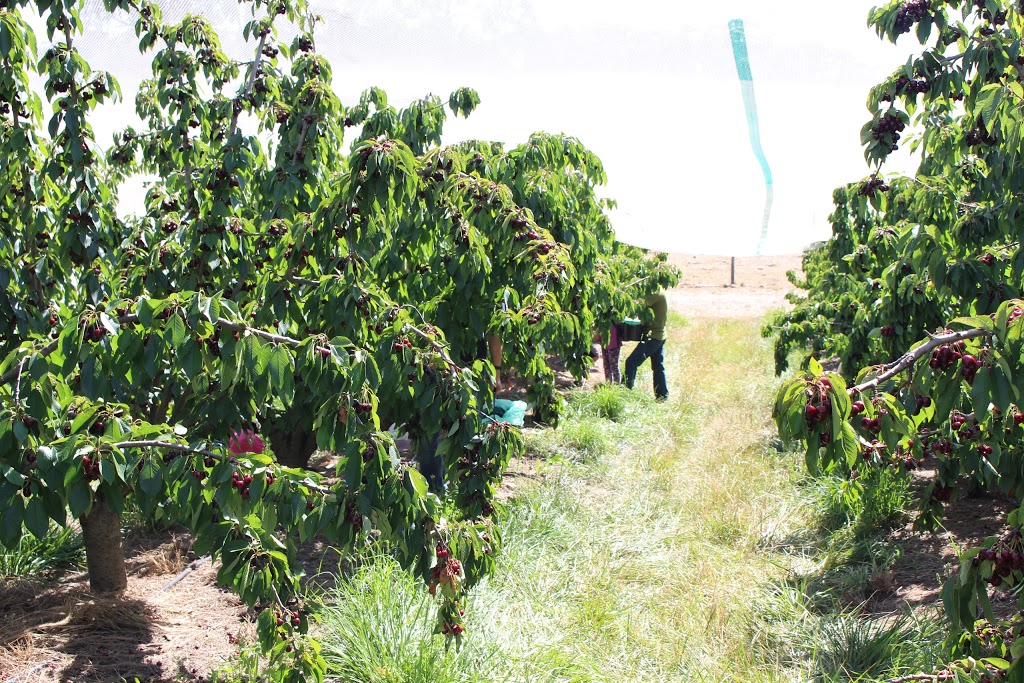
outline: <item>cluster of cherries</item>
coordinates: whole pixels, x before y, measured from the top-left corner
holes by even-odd
[[[941,502],[946,502],[950,500],[955,489],[940,482],[936,484],[932,490],[931,497],[935,500]]]
[[[358,530],[362,528],[363,523],[363,519],[357,508],[355,501],[349,501],[346,511],[346,521],[353,525],[354,528]]]
[[[961,359],[963,377],[968,384],[973,386],[973,383],[977,372],[983,365],[982,361],[969,354],[964,354]]]
[[[354,410],[358,414],[364,414],[372,412],[373,407],[371,402],[362,402],[357,400],[353,400],[351,404]]]
[[[903,34],[909,32],[916,23],[926,17],[930,9],[930,0],[911,0],[900,6],[895,20],[894,27],[897,34]]]
[[[951,455],[953,451],[953,444],[947,439],[942,439],[929,443],[926,438],[924,444],[926,452],[934,454]]]
[[[884,180],[873,174],[868,181],[861,186],[858,191],[858,195],[864,197],[862,196],[873,197],[876,191],[886,192],[890,189],[888,184]]]
[[[404,348],[412,349],[414,348],[410,340],[406,338],[401,338],[394,342],[392,346],[394,353],[401,353]],[[358,412],[360,404],[357,403],[353,405],[356,407]]]
[[[833,410],[832,403],[826,392],[832,387],[830,381],[826,378],[822,378],[817,385],[813,385],[810,389],[809,400],[805,407],[804,416],[809,430],[813,431],[817,425],[827,422],[831,418]],[[827,430],[819,435],[819,443],[823,448],[831,443],[831,435]]]
[[[867,416],[862,417],[861,422],[862,428],[873,434],[878,434],[881,430],[881,418],[889,414],[888,410],[883,408],[879,412],[879,417],[872,418]],[[857,416],[864,412],[865,408],[865,404],[860,400],[856,400],[851,406],[851,416]]]
[[[968,420],[966,416],[956,413],[950,417],[950,424],[952,431],[959,432],[963,438],[971,438],[974,434],[974,430],[971,426],[966,429],[962,429],[967,425]]]
[[[281,626],[285,625],[286,621],[290,621],[292,626],[297,627],[301,625],[301,617],[299,613],[300,612],[287,610],[285,612],[275,611],[276,622],[277,626]]]
[[[931,406],[932,404],[932,400],[930,396],[917,396],[915,399],[915,404],[914,415],[918,415],[922,410]]]
[[[999,10],[993,15],[987,8],[987,0],[976,0],[975,5],[977,9],[981,12],[983,18],[995,26],[999,26],[1006,23],[1007,15],[1005,10]]]
[[[539,235],[534,230],[530,230],[526,232],[517,232],[514,237],[514,241],[521,241],[525,239],[534,240],[538,239]]]
[[[892,325],[888,325],[884,326],[880,329],[880,333],[882,337],[888,337],[890,338],[896,335],[896,327]]]
[[[435,553],[438,561],[432,570],[432,583],[430,589],[431,594],[436,594],[437,585],[451,582],[453,578],[459,576],[462,571],[462,565],[459,560],[451,557],[451,551],[444,542],[436,544]],[[457,636],[464,632],[464,627],[459,623],[451,624],[445,623],[441,629],[441,633],[445,635],[451,634]],[[459,616],[463,616],[465,611],[456,604]]]
[[[926,78],[916,78],[912,79],[902,75],[896,80],[895,87],[896,94],[916,95],[928,92],[931,86],[931,81]],[[892,101],[890,99],[884,101]]]
[[[91,481],[98,480],[101,476],[99,464],[100,462],[99,458],[91,458],[88,456],[83,456],[82,461],[83,469],[85,473],[87,480]]]
[[[245,500],[250,500],[250,491],[249,486],[253,480],[252,474],[241,475],[237,470],[232,472],[232,486],[240,492],[241,497]]]
[[[984,144],[988,146],[995,146],[999,141],[989,133],[983,123],[979,121],[977,128],[971,130],[967,132],[964,139],[967,145],[971,146],[975,146],[980,144]]]
[[[904,453],[897,450],[896,459],[893,464],[897,467],[901,464],[908,471],[913,471],[924,464],[924,459],[917,459],[910,453]]]
[[[106,329],[101,325],[95,324],[86,327],[85,332],[85,339],[90,340],[95,343],[101,341],[106,334]]]
[[[992,576],[986,580],[995,587],[1002,584],[1013,585],[1024,576],[1024,544],[1022,540],[1021,530],[1017,528],[1000,538],[992,548],[982,548],[976,557],[972,559],[972,566],[980,567],[987,562],[992,562]]]
[[[891,136],[892,142],[892,152],[898,149],[898,142],[901,136],[901,132],[906,129],[906,123],[896,115],[886,113],[872,129],[872,138],[877,141],[882,141],[885,136]]]
[[[934,370],[946,371],[952,367],[963,358],[965,347],[963,340],[957,342],[940,346],[933,350],[928,366]]]

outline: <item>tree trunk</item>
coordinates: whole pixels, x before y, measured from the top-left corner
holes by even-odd
[[[278,461],[283,465],[290,467],[308,468],[310,456],[316,451],[316,437],[313,432],[299,428],[287,431],[273,426],[269,433],[271,446]]]
[[[96,493],[91,511],[81,519],[90,586],[93,591],[98,593],[121,592],[127,588],[127,580],[122,543],[121,519],[109,506],[101,494]]]

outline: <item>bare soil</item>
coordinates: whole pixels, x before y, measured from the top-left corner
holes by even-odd
[[[973,546],[986,537],[1004,531],[1006,515],[1018,506],[1017,502],[1003,495],[983,495],[972,497],[961,491],[959,497],[946,504],[946,514],[942,521],[942,527],[932,532],[915,531],[911,520],[893,533],[892,539],[902,547],[902,556],[891,571],[886,584],[869,603],[870,612],[884,614],[923,607],[941,607],[941,593],[944,582],[959,566],[955,548],[965,549]],[[992,597],[993,608],[997,615],[1016,611],[1016,601],[1004,591],[997,591]],[[914,489],[923,489],[935,476],[934,469],[915,472]]]
[[[788,271],[801,272],[802,260],[801,255],[742,257],[735,258],[735,279],[732,274],[732,258],[672,254],[668,259],[682,270],[680,285],[667,293],[670,309],[689,317],[702,318],[761,318],[769,311],[787,307],[786,294],[795,290],[786,275]]]
[[[239,637],[247,638],[251,631],[244,607],[233,593],[215,586],[216,569],[208,561],[196,562],[190,551],[191,540],[182,530],[128,537],[126,544],[129,572],[128,591],[116,598],[91,594],[84,574],[71,574],[54,583],[19,580],[0,582],[0,680],[22,683],[112,683],[122,680],[161,683],[203,682],[212,669],[235,654]],[[184,572],[177,584],[167,585]]]

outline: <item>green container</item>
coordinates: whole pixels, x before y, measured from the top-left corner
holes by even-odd
[[[627,318],[622,321],[623,333],[621,341],[626,341],[633,342],[640,341],[643,337],[645,328],[641,321],[637,319]]]

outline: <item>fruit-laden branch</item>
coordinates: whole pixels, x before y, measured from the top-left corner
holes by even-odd
[[[223,318],[218,318],[212,323],[219,328],[235,332],[247,332],[271,342],[288,345],[293,348],[297,347],[303,342],[293,338],[268,332],[230,321]],[[0,385],[6,385],[20,376],[19,368],[13,368],[0,377]],[[140,319],[136,313],[117,317],[119,325],[139,323]],[[59,340],[54,340],[41,349],[36,355],[47,356],[58,348]],[[316,346],[317,350],[322,353],[331,351],[330,347]],[[22,360],[22,363],[26,360],[29,356]]]
[[[430,343],[431,345],[449,367],[457,371],[461,368],[449,356],[445,347],[427,334],[415,326],[410,324],[406,324],[405,329],[414,333]]]
[[[184,444],[151,440],[141,440],[139,441],[128,441],[113,443],[115,447],[122,449],[135,448],[157,448],[213,458],[220,460],[235,460],[235,458],[204,449],[194,448]],[[302,482],[302,486],[323,494],[332,494],[336,491],[308,482]]]
[[[416,334],[429,342],[445,363],[453,370],[458,371],[462,368],[454,362],[443,345],[415,326],[406,323],[405,329]],[[486,420],[497,425],[497,421],[492,416],[477,408],[471,408],[479,415]]]
[[[896,361],[886,365],[879,366],[883,371],[869,380],[848,389],[848,393],[854,395],[876,387],[880,384],[898,375],[914,365],[919,360],[939,347],[969,339],[985,336],[992,334],[992,330],[973,329],[965,331],[934,336],[926,343],[908,352]]]

